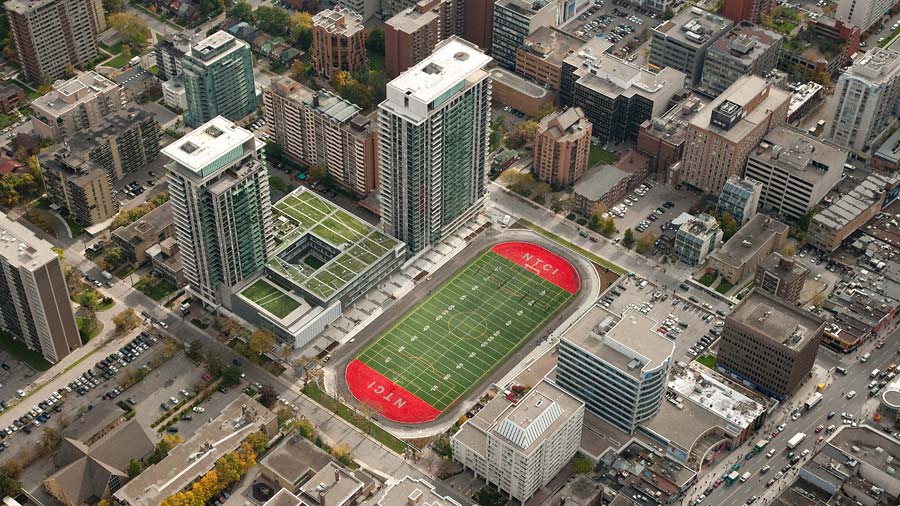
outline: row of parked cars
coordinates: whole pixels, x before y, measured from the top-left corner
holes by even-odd
[[[11,424],[0,431],[0,440],[4,440],[16,432],[20,430],[28,434],[31,434],[31,426],[38,427],[50,420],[54,414],[60,412],[63,401],[64,388],[58,391],[53,393],[44,400],[39,402],[27,413],[17,419]],[[6,441],[0,441],[0,452],[4,451],[10,444]],[[5,402],[0,401],[0,405],[5,406]]]

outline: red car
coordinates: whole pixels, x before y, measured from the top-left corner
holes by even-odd
[[[878,341],[875,346],[876,349],[881,349],[884,345],[885,343],[882,341]]]
[[[778,436],[779,432],[776,431],[771,434],[772,439],[773,438],[774,438]]]
[[[723,482],[721,478],[718,478],[714,483],[714,488],[718,488],[722,483]]]
[[[823,429],[824,431],[824,426],[822,425],[818,425],[815,429],[815,433],[820,433]]]
[[[821,444],[824,442],[824,436],[819,436],[816,441],[816,445]]]

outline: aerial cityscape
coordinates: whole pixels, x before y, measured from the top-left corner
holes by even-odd
[[[851,0],[5,0],[0,27],[0,506],[900,506],[900,1]]]

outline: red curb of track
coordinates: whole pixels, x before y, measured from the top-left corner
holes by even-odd
[[[357,359],[352,361],[347,367],[345,373],[346,382],[350,391],[357,400],[375,409],[380,415],[389,420],[401,423],[422,423],[434,420],[442,413],[435,408]]]
[[[580,276],[573,266],[568,261],[538,245],[526,242],[505,242],[493,246],[491,250],[561,288],[573,294],[577,292],[581,286]]]

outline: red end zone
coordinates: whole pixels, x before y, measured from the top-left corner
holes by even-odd
[[[535,244],[526,242],[503,242],[492,247],[492,251],[525,268],[546,280],[571,293],[576,293],[581,287],[580,277],[574,267],[565,259]]]
[[[349,389],[356,399],[375,409],[383,416],[392,421],[402,423],[420,423],[432,421],[442,413],[435,408],[385,377],[359,360],[354,360],[346,367],[345,378]]]

